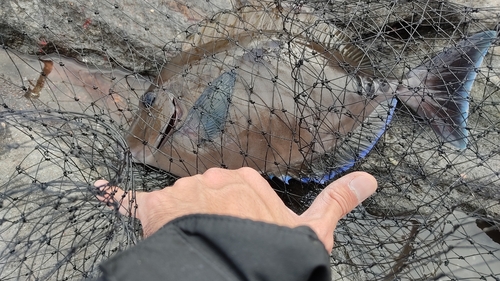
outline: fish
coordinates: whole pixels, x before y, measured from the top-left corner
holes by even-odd
[[[134,161],[159,168],[179,177],[201,173],[212,167],[235,169],[245,166],[254,168],[270,178],[276,177],[287,183],[292,178],[305,183],[325,183],[351,168],[368,154],[387,129],[395,113],[396,104],[402,103],[414,114],[425,120],[443,143],[460,150],[466,149],[468,133],[466,126],[469,107],[469,94],[484,57],[497,36],[496,32],[488,30],[467,37],[443,50],[399,78],[389,78],[377,73],[370,58],[347,33],[313,12],[292,8],[287,10],[282,7],[243,7],[236,11],[224,11],[198,25],[198,31],[190,35],[182,42],[181,51],[166,63],[152,85],[140,98],[138,110],[126,137]],[[330,158],[328,168],[318,164],[325,155]]]

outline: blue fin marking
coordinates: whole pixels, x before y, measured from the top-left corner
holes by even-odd
[[[287,184],[289,184],[289,180],[293,179],[292,178],[291,176],[287,175],[283,175],[277,178],[281,179],[280,180]]]
[[[486,36],[486,40],[481,41],[481,45],[476,45],[479,51],[480,52],[473,53],[477,56],[472,57],[472,53],[470,58],[474,63],[474,69],[468,72],[465,82],[462,88],[459,93],[462,98],[467,99],[477,75],[476,69],[480,67],[485,56],[490,46],[493,41],[497,36],[496,32],[492,30],[477,34],[471,37],[470,40],[477,40],[476,37]],[[461,111],[466,113],[466,115],[462,121],[460,125],[465,128],[468,115],[469,103],[468,101],[461,106]]]
[[[397,102],[397,98],[392,98],[389,105],[389,109],[387,117],[383,123],[374,134],[374,137],[370,143],[365,147],[357,147],[363,149],[357,153],[357,157],[350,157],[347,163],[345,163],[341,166],[332,170],[327,174],[321,177],[311,177],[301,178],[300,181],[304,183],[315,182],[315,183],[324,184],[328,181],[332,179],[339,174],[346,171],[354,166],[356,162],[365,157],[373,148],[380,138],[384,133],[387,129],[388,124],[390,123],[393,117],[395,110]],[[356,150],[356,147],[353,148],[351,146],[352,150]]]

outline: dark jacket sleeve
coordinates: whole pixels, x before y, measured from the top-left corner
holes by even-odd
[[[271,280],[304,281],[309,280],[330,281],[329,256],[314,232],[308,227],[289,228],[265,223],[225,216],[207,215],[189,215],[175,220],[167,224],[150,237],[104,262],[100,267],[103,274],[100,280],[175,280],[179,281],[190,280]]]

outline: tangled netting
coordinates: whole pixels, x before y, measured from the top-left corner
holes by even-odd
[[[246,158],[239,163],[259,169],[288,206],[301,213],[328,182],[349,171],[360,170],[372,173],[379,182],[378,192],[339,223],[331,260],[335,280],[500,280],[500,57],[497,39],[492,39],[481,64],[471,70],[478,75],[467,98],[469,105],[464,148],[453,147],[434,132],[427,119],[420,117],[400,96],[398,103],[388,98],[382,113],[359,121],[365,130],[374,124],[383,125],[363,148],[365,133],[348,129],[326,132],[346,143],[360,144],[349,166],[338,168],[341,146],[326,148],[326,136],[295,141],[314,152],[304,153],[299,165],[290,161],[293,145],[274,147],[292,128],[285,125],[265,127],[275,109],[282,120],[299,120],[309,133],[331,122],[322,110],[340,111],[349,104],[337,101],[334,108],[323,97],[337,97],[356,84],[370,101],[382,95],[377,89],[407,83],[407,74],[443,50],[450,50],[481,31],[495,34],[500,18],[500,2],[478,1],[483,7],[469,7],[459,1],[258,1],[202,0],[41,1],[20,0],[2,4],[0,23],[0,165],[0,280],[70,280],[99,276],[98,263],[141,240],[141,225],[136,219],[123,216],[97,200],[93,182],[103,177],[134,195],[136,191],[148,191],[168,186],[179,176],[200,172],[210,167],[231,166],[230,160]],[[180,110],[164,114],[166,105],[176,107],[182,102],[184,114],[193,112],[187,124],[203,123],[207,126],[194,143],[167,140],[179,130]],[[232,92],[232,82],[238,95],[218,99],[227,108],[222,115],[211,109],[199,112],[188,110],[206,105],[196,100],[202,93]],[[221,138],[235,131],[264,136],[268,143],[266,157],[261,156],[257,143],[235,134],[229,136],[241,145],[235,149],[221,148]],[[160,165],[146,161],[146,150],[169,160]],[[336,77],[328,77],[326,57],[339,69]],[[318,101],[306,88],[312,83],[324,93]],[[217,157],[203,158],[202,152],[212,146],[219,148]],[[267,81],[274,86],[268,92],[250,92]],[[315,56],[319,46],[331,51],[330,56]],[[258,108],[267,114],[256,115],[240,108]],[[308,106],[319,110],[315,118],[306,115]],[[172,100],[167,99],[173,88],[182,92]],[[332,175],[332,179],[314,179],[320,173]],[[286,107],[286,98],[303,107]],[[272,106],[266,95],[284,103]],[[278,67],[263,68],[262,59]],[[194,163],[185,153],[196,154]],[[237,86],[246,83],[246,92]],[[373,80],[355,80],[362,76]],[[237,121],[239,115],[249,120]]]

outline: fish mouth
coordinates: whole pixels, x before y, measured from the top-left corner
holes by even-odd
[[[163,128],[160,133],[160,136],[157,147],[155,148],[160,149],[164,145],[168,138],[168,137],[174,133],[177,123],[179,122],[182,115],[182,112],[175,99],[172,100],[173,109],[173,113],[170,118],[168,122]]]

